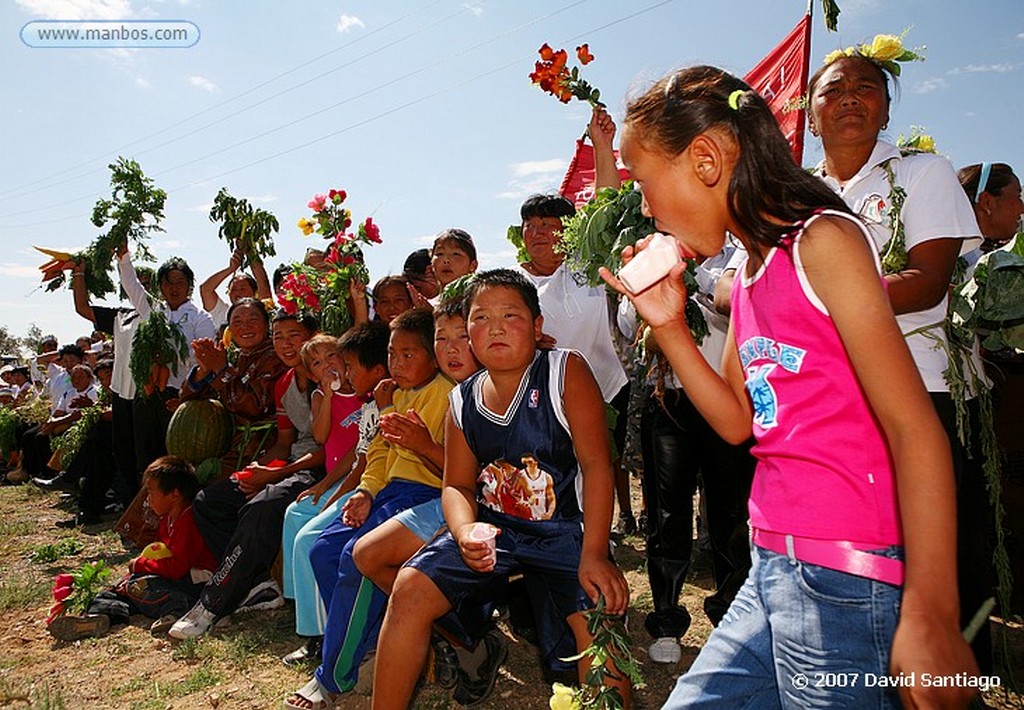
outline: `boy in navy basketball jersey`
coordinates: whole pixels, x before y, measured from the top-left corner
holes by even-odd
[[[469,337],[476,358],[485,368],[452,390],[446,424],[443,508],[448,528],[410,560],[397,578],[379,639],[373,697],[375,708],[406,708],[426,656],[433,622],[440,620],[446,629],[470,643],[489,628],[490,602],[511,574],[525,572],[529,589],[544,591],[534,599],[541,651],[552,655],[564,635],[572,632],[581,651],[591,640],[580,612],[593,607],[600,594],[605,597],[609,613],[625,614],[629,593],[625,579],[609,557],[608,539],[613,505],[613,476],[601,392],[584,359],[571,351],[536,349],[543,322],[535,288],[517,272],[500,269],[477,274],[467,291],[466,302]],[[480,522],[498,529],[496,557],[486,543],[472,539]],[[530,496],[535,481],[544,481],[544,490]],[[619,686],[626,699],[630,688]]]

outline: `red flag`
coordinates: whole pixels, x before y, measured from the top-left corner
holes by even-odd
[[[593,148],[581,138],[577,140],[575,153],[559,188],[559,194],[572,202],[578,208],[593,198],[595,193],[594,185],[595,181],[595,164]],[[630,175],[619,159],[619,151],[614,151],[616,163],[621,181],[630,179]]]
[[[805,118],[805,109],[786,110],[787,105],[796,104],[805,91],[809,78],[811,17],[808,13],[775,49],[761,60],[743,79],[767,101],[793,151],[795,161],[801,165],[802,159]]]
[[[811,17],[808,13],[772,52],[767,55],[744,77],[745,81],[767,101],[793,151],[794,159],[799,165],[802,161],[805,117],[805,109],[786,110],[788,104],[796,104],[804,93],[809,77]],[[595,175],[593,148],[579,138],[576,143],[576,150],[559,189],[560,194],[574,203],[577,208],[593,198]],[[629,179],[630,175],[620,162],[616,150],[616,159],[621,179]]]

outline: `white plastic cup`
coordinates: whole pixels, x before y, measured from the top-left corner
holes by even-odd
[[[483,542],[487,544],[488,548],[488,555],[486,560],[492,567],[496,562],[496,544],[497,528],[486,523],[477,522],[472,525],[469,535],[470,540],[477,542]]]
[[[677,243],[673,238],[660,233],[655,233],[650,239],[646,247],[620,269],[617,276],[631,294],[639,294],[652,286],[667,276],[671,270],[681,259]]]

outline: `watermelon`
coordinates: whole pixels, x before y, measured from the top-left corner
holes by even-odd
[[[225,454],[230,447],[234,432],[232,417],[219,401],[201,399],[182,402],[172,416],[166,435],[166,446],[168,454],[178,456],[196,466],[208,458],[219,458]]]

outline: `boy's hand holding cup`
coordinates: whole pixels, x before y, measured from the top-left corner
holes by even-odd
[[[496,563],[496,538],[502,531],[498,528],[487,523],[475,522],[464,525],[460,530],[458,540],[460,551],[467,565],[475,571],[483,573],[492,571]]]

